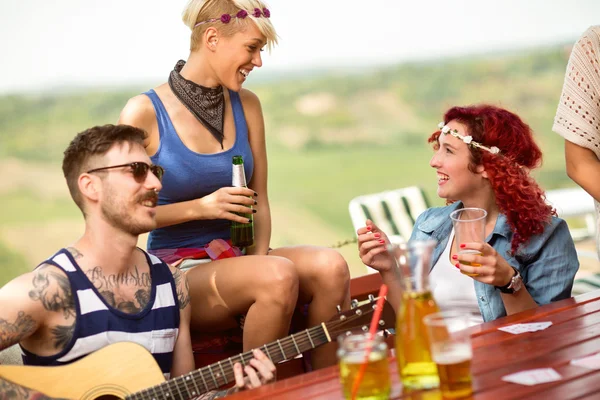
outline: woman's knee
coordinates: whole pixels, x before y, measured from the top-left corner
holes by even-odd
[[[283,257],[269,256],[260,267],[260,276],[257,288],[258,292],[257,297],[275,304],[282,305],[289,313],[293,312],[297,299],[298,295],[299,277],[293,262]]]
[[[340,253],[332,249],[322,249],[315,259],[315,266],[317,269],[317,281],[319,282],[319,286],[329,288],[332,290],[338,290],[336,289],[347,291],[349,286],[350,278],[350,274],[347,262]]]

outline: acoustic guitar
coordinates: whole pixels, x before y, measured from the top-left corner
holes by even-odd
[[[84,400],[99,399],[157,400],[162,399],[187,400],[234,381],[233,364],[238,362],[246,366],[253,357],[252,352],[246,352],[204,367],[167,381],[150,353],[141,345],[131,342],[119,342],[92,353],[84,358],[68,365],[47,367],[1,365],[0,370],[0,377],[15,383],[44,393],[53,397]],[[263,352],[275,363],[293,358],[299,354],[335,340],[339,335],[348,334],[357,330],[367,331],[376,303],[372,300],[368,303],[339,314],[330,321],[260,347]],[[395,314],[389,303],[385,302],[379,325],[380,329],[392,328],[395,324]]]

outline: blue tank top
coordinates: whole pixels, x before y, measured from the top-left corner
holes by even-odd
[[[172,365],[174,347],[178,336],[180,314],[174,279],[168,266],[160,259],[144,252],[149,266],[151,281],[150,301],[142,311],[136,314],[128,314],[112,307],[104,299],[75,261],[69,251],[62,249],[43,263],[53,265],[63,270],[66,274],[70,283],[76,311],[76,320],[72,339],[62,351],[53,356],[39,356],[21,347],[24,365],[46,366],[64,365],[75,361],[95,351],[114,343],[126,341],[135,342],[143,346],[151,353],[167,379]]]
[[[232,186],[232,156],[237,155],[243,156],[246,178],[249,183],[253,172],[254,162],[248,138],[248,130],[241,101],[238,92],[228,91],[233,112],[236,134],[235,143],[231,149],[213,154],[200,154],[189,149],[180,139],[162,102],[154,90],[144,93],[151,99],[156,115],[159,132],[159,146],[156,153],[151,158],[152,162],[165,168],[158,204],[162,205],[197,199],[208,195],[225,186]],[[214,239],[230,239],[230,220],[194,220],[180,224],[156,229],[150,232],[147,245],[148,250],[186,248],[200,248]]]

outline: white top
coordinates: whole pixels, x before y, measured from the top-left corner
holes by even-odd
[[[442,311],[451,310],[463,311],[472,314],[474,323],[482,323],[483,319],[478,304],[474,284],[474,280],[470,277],[461,273],[450,261],[451,246],[454,239],[454,229],[452,229],[448,243],[437,262],[433,267],[429,275],[430,287],[434,298],[438,306]]]

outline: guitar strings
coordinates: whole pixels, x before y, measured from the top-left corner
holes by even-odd
[[[147,394],[152,396],[163,395],[168,392],[173,396],[172,388],[176,389],[178,393],[185,392],[187,396],[192,394],[197,389],[204,389],[203,393],[230,383],[234,380],[232,364],[241,363],[240,359],[244,360],[243,365],[248,365],[250,360],[254,357],[251,351],[222,360],[217,363],[206,366],[170,380],[143,390],[131,396],[126,399],[145,399]],[[286,356],[284,357],[277,342],[272,343],[258,347],[264,352],[265,347],[269,349],[269,353],[281,355],[281,360],[287,360],[289,354],[296,353],[296,349],[291,338],[293,336],[299,347],[310,344],[310,340],[303,337],[309,335],[314,343],[323,341],[327,344],[327,340],[324,332],[319,332],[323,326],[317,326],[294,334],[289,337],[279,340]],[[221,367],[225,371],[225,376],[221,371]],[[296,337],[300,335],[304,336],[300,339]],[[203,378],[200,383],[197,378]],[[186,378],[190,378],[189,383]]]
[[[144,390],[126,398],[130,399],[145,398],[145,393],[157,395],[164,395],[166,388],[172,396],[173,394],[170,389],[174,387],[181,395],[181,389],[189,396],[197,389],[204,389],[203,393],[216,389],[235,380],[232,365],[243,360],[242,365],[247,365],[254,356],[251,351],[230,357],[219,362],[201,368]],[[273,361],[269,353],[281,354],[282,361],[289,359],[288,354],[298,353],[294,341],[300,347],[310,344],[312,350],[314,341],[325,343],[319,343],[315,347],[328,342],[323,326],[319,325],[291,335],[276,342],[258,347]],[[350,315],[345,320],[333,321],[327,324],[327,330],[333,332],[339,325],[346,325],[356,319],[363,317],[373,310],[369,310],[360,315]],[[201,378],[202,382],[198,382],[196,378]],[[189,390],[190,385],[195,390]],[[281,347],[286,355],[282,354]],[[299,339],[295,336],[303,336]],[[196,392],[196,396],[202,394]]]

